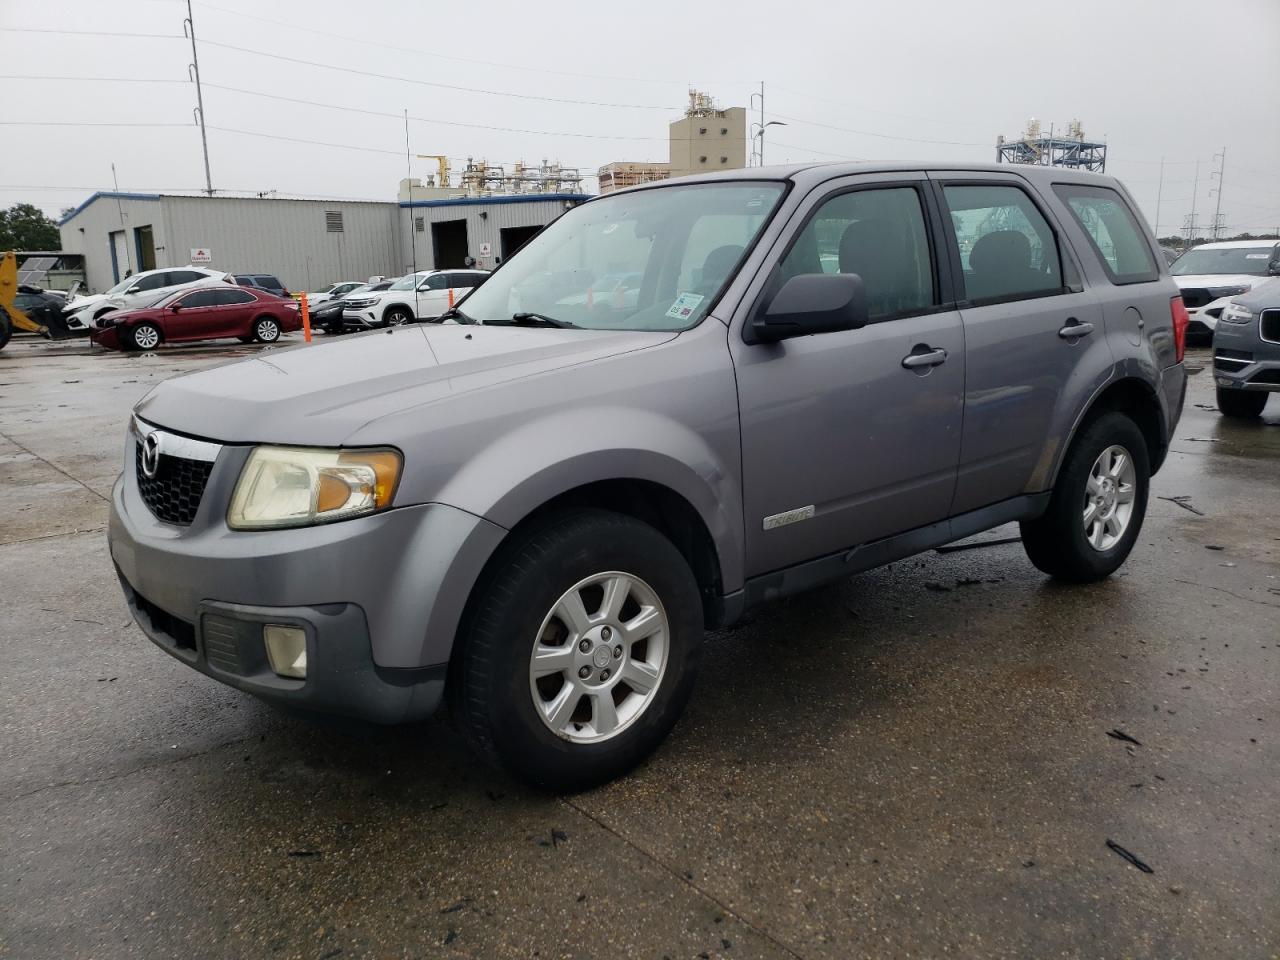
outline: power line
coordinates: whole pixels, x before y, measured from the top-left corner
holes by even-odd
[[[68,127],[186,127],[195,125],[189,122],[178,123],[166,122],[109,122],[87,121],[13,121],[6,120],[0,121],[0,125],[11,126]]]
[[[9,32],[85,36],[160,39],[187,39],[182,35],[155,34],[145,33],[108,31],[86,30],[69,30],[65,29],[10,27],[0,27],[0,31]]]
[[[396,75],[373,72],[316,61],[306,60],[207,39],[201,42],[206,46],[213,46],[276,60],[377,79],[396,81],[459,92],[544,102],[615,108],[661,110],[668,112],[679,109],[670,106],[605,102],[552,97],[447,84]]]
[[[212,125],[208,128],[221,132],[253,137],[269,139],[307,145],[331,147],[364,152],[401,156],[401,151],[362,146],[324,141],[320,141],[274,134],[270,134]]]
[[[773,117],[795,123],[875,138],[927,144],[966,146],[977,147],[992,147],[991,143],[966,142],[905,137],[837,126],[816,121],[791,116],[774,112]]]
[[[683,85],[685,81],[669,80],[650,77],[623,76],[558,70],[461,57],[354,37],[349,35],[331,32],[247,13],[196,0],[199,6],[227,14],[287,28],[291,31],[301,31],[338,40],[347,43],[356,43],[411,54],[415,56],[475,65],[579,78],[630,82]]]
[[[854,161],[866,161],[870,158],[853,156],[845,153],[835,153],[819,150],[813,148],[796,145],[773,139],[771,141],[772,145],[819,155],[840,159]]]

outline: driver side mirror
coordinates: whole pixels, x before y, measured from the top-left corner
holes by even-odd
[[[862,278],[856,274],[803,274],[790,278],[757,315],[749,328],[755,343],[774,343],[788,338],[862,328],[867,324],[869,317],[866,293]]]
[[[175,313],[180,311],[184,308],[181,303],[175,303],[169,306],[170,311]]]
[[[126,294],[132,294],[140,292],[142,289],[140,284],[135,284],[127,289]]]
[[[1280,260],[1276,260],[1269,263],[1268,268],[1268,276],[1280,276]]]

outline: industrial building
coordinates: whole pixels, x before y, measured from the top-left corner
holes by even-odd
[[[1069,123],[1064,134],[1056,135],[1052,124],[1047,135],[1043,132],[1041,121],[1032,117],[1021,137],[1007,140],[1002,134],[997,139],[997,163],[1003,163],[1056,166],[1102,173],[1106,169],[1106,143],[1086,140],[1082,124],[1078,119]]]
[[[669,162],[617,161],[600,167],[597,174],[601,194],[641,183],[713,171],[745,168],[747,164],[747,125],[745,108],[737,107],[721,109],[709,94],[690,90],[688,106],[683,117],[669,124]]]
[[[83,255],[89,291],[103,292],[130,273],[167,266],[204,265],[234,273],[271,273],[292,290],[314,290],[336,281],[380,275],[400,275],[418,269],[475,266],[491,269],[545,224],[588,197],[580,192],[489,195],[481,188],[422,187],[409,180],[401,183],[401,199],[388,202],[97,192],[60,221],[62,252]]]

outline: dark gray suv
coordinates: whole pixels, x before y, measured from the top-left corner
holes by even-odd
[[[125,472],[114,488],[109,549],[139,624],[160,647],[204,674],[281,705],[392,722],[424,717],[446,697],[460,726],[483,754],[535,783],[568,790],[613,777],[645,757],[672,728],[691,693],[703,629],[730,624],[749,607],[1016,520],[1032,563],[1054,577],[1079,583],[1106,577],[1126,559],[1144,519],[1150,475],[1161,465],[1183,403],[1186,312],[1153,238],[1116,180],[1058,169],[1000,166],[908,167],[841,165],[755,169],[656,184],[598,198],[564,214],[438,322],[305,347],[168,380],[139,402],[128,435]],[[620,273],[635,279],[624,287],[596,281]]]

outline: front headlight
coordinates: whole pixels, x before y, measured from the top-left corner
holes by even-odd
[[[1220,320],[1230,323],[1245,324],[1252,322],[1254,315],[1249,309],[1233,302],[1227,305],[1220,316]]]
[[[392,448],[349,450],[259,446],[254,449],[243,469],[236,486],[228,513],[228,525],[234,529],[265,529],[312,525],[369,514],[390,507],[402,466],[402,456]]]

